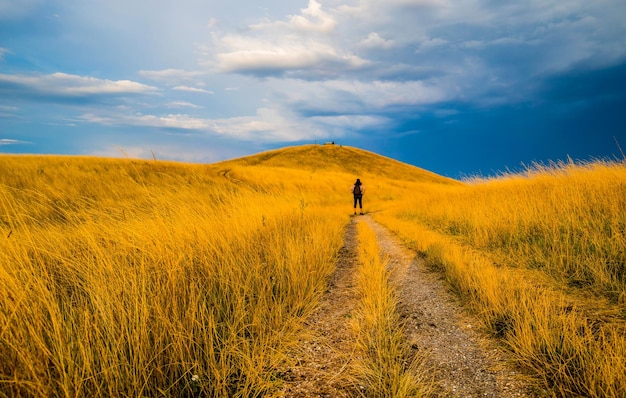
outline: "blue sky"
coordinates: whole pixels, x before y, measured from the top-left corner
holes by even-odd
[[[42,153],[153,158],[192,162],[213,162],[285,146],[328,141],[359,147],[455,178],[493,174],[534,162],[622,157],[617,142],[626,151],[626,2],[622,0],[521,0],[516,2],[484,0],[266,0],[263,4],[250,0],[0,0],[0,153]]]

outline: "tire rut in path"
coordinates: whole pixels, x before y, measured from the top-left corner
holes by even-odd
[[[398,311],[404,323],[407,341],[414,350],[427,353],[425,363],[438,385],[437,395],[447,397],[487,397],[492,398],[533,397],[527,379],[511,365],[512,361],[510,355],[492,340],[475,329],[478,322],[466,313],[457,300],[446,288],[439,274],[426,270],[424,263],[415,253],[404,246],[385,228],[366,215],[354,218],[347,228],[344,240],[344,246],[340,251],[335,272],[317,310],[305,323],[310,337],[303,341],[294,356],[295,365],[283,372],[284,386],[280,396],[289,397],[349,397],[362,396],[357,385],[349,376],[349,367],[354,351],[354,339],[350,326],[350,319],[356,304],[354,280],[358,259],[357,223],[366,222],[375,232],[382,252],[388,257],[392,280],[398,292]]]
[[[350,326],[350,319],[355,306],[356,296],[354,285],[354,275],[358,260],[356,224],[352,221],[347,227],[344,239],[344,247],[340,250],[336,269],[329,283],[328,288],[314,314],[306,321],[309,337],[301,342],[299,349],[294,354],[295,365],[288,369],[282,375],[285,382],[281,395],[285,397],[351,397],[359,395],[357,388],[348,375],[350,363],[354,348],[354,339]]]
[[[394,284],[398,290],[398,311],[405,323],[406,337],[414,350],[426,350],[426,366],[432,370],[434,378],[438,384],[438,394],[443,396],[462,397],[533,397],[528,380],[514,368],[510,354],[497,345],[493,340],[476,330],[477,321],[467,314],[459,304],[457,299],[447,290],[439,274],[427,271],[423,261],[412,251],[403,246],[391,233],[368,216],[361,218],[376,232],[378,243],[383,253],[388,256]]]

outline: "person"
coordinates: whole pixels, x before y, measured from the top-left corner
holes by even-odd
[[[363,211],[362,200],[365,190],[365,188],[361,182],[359,178],[357,178],[356,181],[352,187],[351,191],[352,191],[354,199],[354,213],[356,216],[356,212],[357,202],[358,202],[360,209],[360,214],[363,215]]]

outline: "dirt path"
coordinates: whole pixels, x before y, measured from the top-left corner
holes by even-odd
[[[297,355],[297,365],[288,370],[283,377],[286,381],[283,393],[285,397],[345,397],[360,396],[358,385],[350,381],[347,370],[353,353],[353,340],[349,323],[350,315],[355,305],[355,294],[353,286],[354,271],[357,264],[357,250],[356,223],[365,222],[375,231],[382,251],[388,256],[394,284],[398,286],[399,302],[398,310],[406,325],[407,338],[413,349],[426,352],[426,363],[438,385],[438,395],[449,397],[533,397],[524,379],[510,364],[510,357],[490,339],[476,330],[477,322],[466,314],[457,301],[446,289],[438,274],[427,271],[421,259],[401,244],[390,232],[367,216],[355,217],[346,230],[345,247],[341,250],[336,272],[318,311],[307,321],[312,336],[303,343]]]
[[[318,309],[307,322],[309,329],[310,337],[301,342],[301,347],[295,355],[296,365],[288,370],[282,377],[286,381],[283,391],[283,397],[352,397],[358,395],[358,387],[349,380],[348,368],[353,353],[354,341],[349,323],[350,318],[355,306],[355,290],[353,286],[354,273],[357,263],[357,248],[356,225],[353,221],[348,227],[344,239],[344,246],[340,251],[336,270]]]
[[[399,303],[398,310],[405,321],[407,338],[414,349],[427,350],[427,366],[433,369],[435,380],[439,383],[441,395],[456,397],[533,397],[523,377],[511,366],[512,360],[508,354],[494,342],[476,329],[477,321],[466,314],[452,294],[447,291],[439,274],[427,271],[421,258],[417,257],[416,253],[406,248],[387,230],[366,216],[362,219],[375,231],[382,251],[389,256],[390,266],[394,272],[394,282],[399,288]]]

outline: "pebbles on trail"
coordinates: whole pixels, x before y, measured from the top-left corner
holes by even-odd
[[[328,288],[316,312],[306,321],[309,337],[302,341],[298,350],[293,355],[294,364],[281,375],[285,383],[281,395],[287,397],[350,397],[359,396],[359,388],[349,377],[349,365],[352,358],[355,342],[350,327],[350,319],[356,303],[356,293],[354,287],[355,270],[358,260],[356,230],[356,223],[349,223],[344,239],[344,247],[340,250],[336,270],[328,284]]]
[[[361,389],[349,374],[349,366],[354,353],[354,337],[350,328],[350,320],[356,301],[354,282],[358,248],[356,226],[357,222],[366,222],[375,232],[382,251],[388,258],[399,300],[397,309],[404,324],[407,341],[413,350],[427,354],[425,363],[438,385],[437,395],[448,397],[485,397],[490,398],[533,397],[528,379],[513,367],[510,355],[494,341],[478,330],[477,323],[458,303],[457,299],[447,290],[438,273],[428,271],[420,258],[412,251],[403,246],[390,232],[366,215],[353,219],[346,230],[344,247],[340,251],[336,269],[328,288],[317,310],[307,321],[308,336],[292,354],[292,365],[279,374],[284,382],[281,397],[348,397],[363,396]]]
[[[369,217],[363,218],[375,232],[381,249],[388,257],[398,291],[398,312],[404,321],[407,338],[414,350],[426,350],[426,366],[431,369],[439,386],[439,394],[446,396],[461,397],[530,397],[535,396],[531,391],[528,380],[512,364],[512,359],[508,353],[494,341],[475,328],[476,321],[458,304],[458,300],[447,290],[439,274],[427,270],[422,260],[412,251],[403,246],[388,230],[375,222]]]

